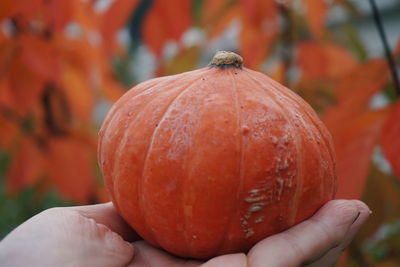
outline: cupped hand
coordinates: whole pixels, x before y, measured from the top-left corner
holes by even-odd
[[[259,242],[246,254],[242,253],[219,256],[203,263],[199,261],[186,260],[175,257],[142,241],[118,215],[111,203],[88,206],[49,209],[33,217],[18,227],[0,242],[0,261],[3,266],[152,266],[197,266],[202,264],[207,267],[220,266],[244,267],[273,266],[332,266],[337,260],[342,252],[349,244],[358,230],[370,214],[370,210],[363,202],[355,200],[333,200],[324,205],[313,217],[281,233],[269,237]]]

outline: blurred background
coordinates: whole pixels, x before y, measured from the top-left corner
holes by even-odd
[[[361,198],[374,211],[368,222],[339,262],[337,266],[397,266],[400,259],[400,87],[393,82],[393,71],[399,68],[400,56],[400,0],[376,0],[394,65],[390,68],[377,27],[377,19],[368,0],[168,0],[1,0],[0,5],[0,238],[29,217],[50,207],[104,202],[108,200],[96,159],[97,132],[107,112],[115,100],[137,83],[157,76],[170,75],[206,66],[217,49],[236,51],[244,57],[244,66],[263,72],[282,83],[300,95],[314,107],[333,135],[337,154],[337,165],[339,181],[338,198]]]

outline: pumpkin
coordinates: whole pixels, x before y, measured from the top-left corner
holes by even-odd
[[[98,159],[111,199],[121,216],[148,242],[178,256],[202,259],[228,253],[245,252],[262,239],[286,229],[310,217],[325,203],[333,198],[336,190],[335,157],[331,136],[312,108],[295,93],[261,73],[242,67],[242,57],[231,52],[219,51],[208,67],[176,75],[153,79],[139,84],[122,96],[112,107],[105,120],[99,133]]]

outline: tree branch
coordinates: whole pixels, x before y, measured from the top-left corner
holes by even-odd
[[[376,4],[375,0],[369,0],[371,7],[374,19],[380,36],[383,46],[385,54],[388,64],[390,68],[394,86],[396,93],[397,96],[400,97],[400,84],[398,74],[397,75],[396,63],[392,53],[391,53],[386,35],[383,26],[377,5]]]

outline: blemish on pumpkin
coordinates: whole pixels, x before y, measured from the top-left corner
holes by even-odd
[[[245,239],[252,237],[250,236],[254,235],[255,232],[254,231],[252,228],[250,228],[246,230],[245,238],[247,238]]]
[[[289,165],[288,161],[289,160],[285,159],[282,165],[281,165],[277,168],[282,171],[283,170],[284,170],[288,169]]]
[[[251,203],[258,202],[265,199],[266,197],[263,195],[259,196],[255,196],[246,198],[245,200],[247,203]]]
[[[243,126],[242,131],[244,135],[248,134],[250,131],[250,130],[247,126]]]
[[[194,239],[197,239],[197,235],[192,235],[193,240]]]
[[[285,134],[282,138],[282,140],[283,144],[287,145],[289,142],[289,137],[286,135]]]
[[[251,197],[253,197],[259,194],[260,194],[260,190],[258,189],[251,189],[249,192]]]
[[[184,215],[187,216],[192,216],[193,211],[193,207],[188,205],[184,205],[183,210],[184,208]]]
[[[255,224],[263,222],[265,220],[265,216],[261,216],[257,218],[254,220],[254,223],[257,223]]]
[[[271,138],[273,144],[276,145],[278,144],[278,140],[277,137],[273,136]]]
[[[276,192],[277,200],[280,200],[280,197],[282,193],[284,182],[284,181],[280,176],[277,180],[277,186],[276,190],[277,190]]]
[[[254,203],[256,204],[252,204],[249,208],[249,212],[253,213],[256,212],[260,211],[262,208],[262,207],[261,203]]]

